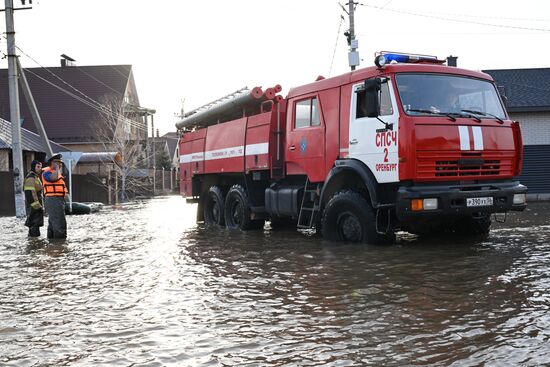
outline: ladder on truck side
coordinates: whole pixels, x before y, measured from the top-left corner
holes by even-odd
[[[319,191],[319,184],[312,184],[307,177],[306,180],[302,200],[297,223],[297,229],[310,229],[314,228],[315,224],[315,220],[320,208],[318,189]]]

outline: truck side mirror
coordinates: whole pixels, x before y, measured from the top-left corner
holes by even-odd
[[[381,83],[382,85],[381,79],[377,78],[365,80],[365,99],[364,101],[365,105],[366,117],[377,118],[380,114],[380,97]]]

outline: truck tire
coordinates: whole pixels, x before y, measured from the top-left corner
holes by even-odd
[[[228,229],[239,229],[244,231],[263,228],[264,224],[264,220],[252,220],[251,217],[250,203],[246,191],[242,186],[237,184],[232,186],[227,194],[225,201],[225,207],[224,211],[225,217],[225,222]]]
[[[336,193],[331,197],[324,210],[321,225],[322,234],[324,238],[331,241],[346,242],[357,242],[373,244],[384,244],[393,242],[394,238],[394,234],[379,234],[376,230],[376,213],[372,207],[365,198],[355,191],[349,190],[345,190]]]
[[[218,186],[211,186],[206,195],[203,205],[204,222],[208,225],[216,225],[223,226],[225,225],[224,212],[224,196],[221,190]]]

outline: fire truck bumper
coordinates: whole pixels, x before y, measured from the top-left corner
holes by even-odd
[[[397,218],[401,221],[417,218],[427,218],[431,216],[463,216],[482,213],[500,213],[510,211],[523,211],[526,207],[525,199],[527,187],[517,182],[483,183],[464,186],[448,185],[417,185],[400,187],[397,194],[396,209]]]

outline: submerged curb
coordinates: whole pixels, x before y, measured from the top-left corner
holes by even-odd
[[[540,194],[527,194],[527,201],[530,202],[535,202],[550,201],[550,193],[542,193]]]

